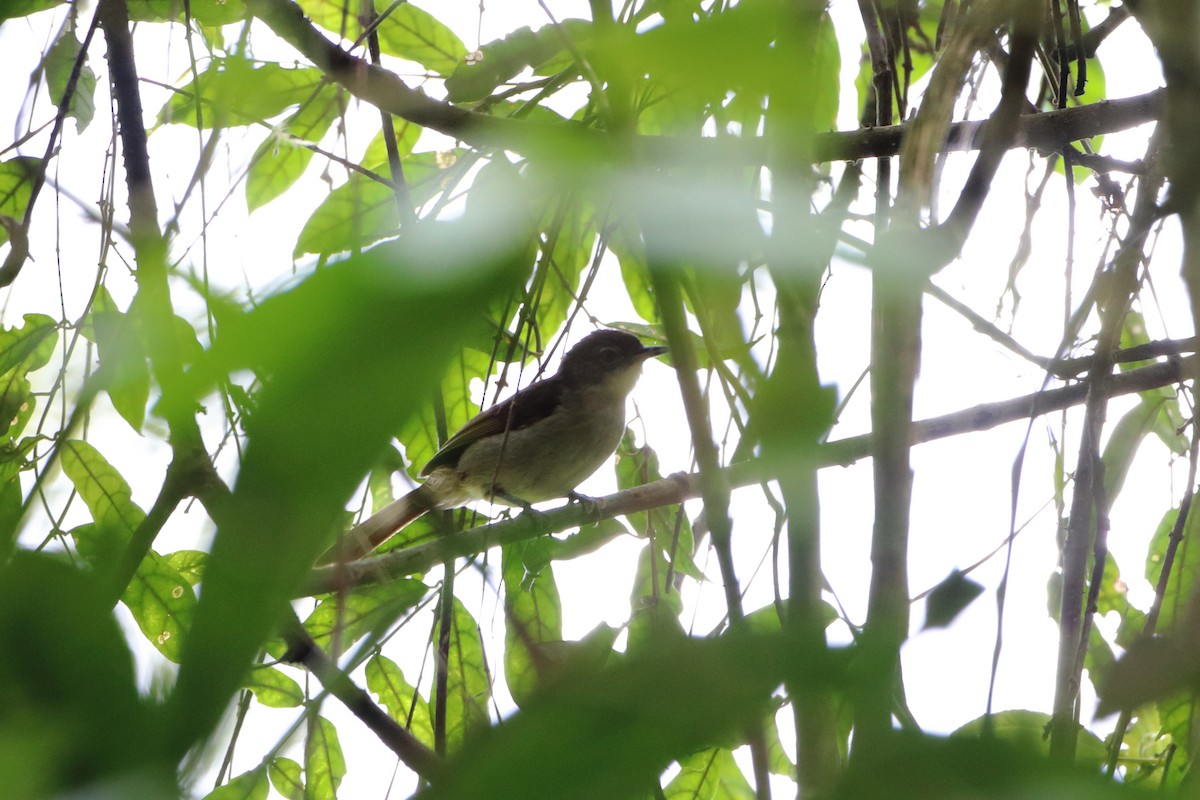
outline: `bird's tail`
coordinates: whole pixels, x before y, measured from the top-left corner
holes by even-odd
[[[422,515],[436,507],[431,491],[423,484],[387,506],[347,532],[316,561],[319,566],[355,560],[369,554],[390,537]]]

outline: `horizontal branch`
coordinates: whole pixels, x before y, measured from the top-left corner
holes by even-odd
[[[319,31],[293,0],[247,0],[248,9],[330,78],[359,99],[389,113],[475,146],[500,148],[527,155],[542,152],[568,160],[584,152],[600,158],[615,151],[604,132],[572,122],[550,125],[522,119],[497,117],[472,111],[431,97],[408,86],[399,76],[342,49]],[[1057,151],[1070,142],[1131,128],[1160,118],[1165,100],[1162,89],[1138,96],[1022,116],[1011,148],[1036,148],[1045,152]],[[676,137],[639,136],[636,150],[653,163],[671,163],[687,157],[707,160],[717,156],[740,163],[764,164],[768,152],[764,138],[708,138],[684,140]],[[813,142],[814,162],[848,161],[897,155],[909,123],[898,125],[816,135]],[[983,120],[952,124],[944,151],[977,150]]]
[[[1160,89],[1134,97],[1103,101],[1073,108],[1022,115],[1010,149],[1033,148],[1043,152],[1057,151],[1070,142],[1128,129],[1160,118],[1165,98],[1164,91]],[[859,131],[818,134],[814,141],[814,160],[818,162],[852,160],[892,156],[898,154],[909,123],[865,129]],[[964,151],[978,149],[981,133],[986,120],[953,123],[942,151]]]
[[[511,519],[443,536],[432,541],[349,563],[315,569],[308,584],[302,588],[302,596],[339,590],[355,586],[380,583],[425,571],[450,559],[478,554],[492,547],[522,541],[619,516],[700,497],[699,475],[681,473],[585,503],[570,504],[542,512],[523,513]],[[912,429],[915,444],[982,430],[1068,408],[1084,401],[1089,384],[1079,383],[967,409],[914,423]],[[1194,368],[1197,357],[1175,358],[1110,376],[1106,395],[1115,397],[1171,385],[1182,380],[1186,369]],[[818,467],[846,466],[871,455],[871,435],[863,434],[819,445],[816,460]],[[755,460],[731,466],[723,470],[730,487],[744,487],[771,479]]]

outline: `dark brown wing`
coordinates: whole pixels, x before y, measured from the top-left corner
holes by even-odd
[[[420,475],[424,477],[439,466],[456,466],[463,451],[473,443],[489,436],[501,434],[506,430],[513,431],[521,429],[549,415],[561,402],[563,387],[562,381],[555,376],[532,384],[506,400],[478,414],[450,437],[444,445],[421,470]]]

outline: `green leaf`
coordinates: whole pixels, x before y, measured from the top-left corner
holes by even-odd
[[[573,559],[596,551],[608,543],[623,535],[631,535],[620,519],[610,518],[596,523],[583,525],[574,533],[561,538],[554,536],[541,537],[528,541],[524,554],[524,562],[528,570],[535,571],[552,561]]]
[[[311,215],[301,231],[293,255],[314,254],[322,255],[361,249],[382,239],[397,235],[400,220],[395,190],[388,184],[356,172],[351,175],[345,184],[333,190]],[[411,202],[417,207],[439,191],[451,177],[451,170],[439,168],[438,163],[447,159],[444,154],[418,153],[404,159],[403,168]],[[382,165],[371,165],[372,170]]]
[[[423,132],[424,128],[410,121],[397,117],[392,117],[393,131],[396,141],[399,154],[402,160],[411,155],[418,140]],[[382,165],[388,164],[388,155],[383,132],[379,132],[371,141],[364,152],[361,160],[361,164]]]
[[[504,547],[502,561],[504,590],[505,630],[504,666],[506,682],[515,702],[519,707],[531,698],[539,682],[547,678],[554,665],[544,654],[543,645],[562,642],[562,610],[561,601],[551,565],[545,564],[535,572],[527,572],[523,558],[524,542]]]
[[[13,19],[31,15],[63,4],[67,0],[8,0],[0,6],[0,20]]]
[[[7,216],[18,222],[24,218],[32,192],[32,187],[41,173],[42,167],[40,159],[29,157],[17,157],[0,162],[0,215]],[[9,240],[8,230],[0,224],[0,245]]]
[[[138,315],[132,307],[129,314],[120,313],[106,287],[99,286],[91,310],[85,322],[98,346],[101,368],[104,372],[106,390],[117,412],[137,433],[142,431],[150,390],[150,369],[140,333]]]
[[[564,19],[557,27],[553,24],[544,26],[535,32],[527,27],[522,27],[493,42],[483,45],[475,59],[458,63],[445,82],[448,99],[456,104],[484,99],[503,83],[509,81],[527,68],[542,65],[564,50],[564,37],[576,40],[585,38],[592,24],[584,20]]]
[[[1188,546],[1200,533],[1200,513],[1189,512],[1183,527],[1181,544],[1176,548],[1169,581],[1166,586],[1159,617],[1157,630],[1161,633],[1173,632],[1178,622],[1183,619],[1195,587],[1200,585],[1200,547]],[[1178,517],[1179,509],[1170,509],[1161,519],[1152,537],[1148,548],[1144,576],[1151,586],[1157,586],[1170,543],[1170,538]]]
[[[335,725],[322,716],[316,715],[311,718],[305,748],[305,771],[306,779],[305,796],[306,800],[336,800],[336,791],[346,772],[346,766]]]
[[[64,26],[59,35],[45,55],[46,81],[51,100],[57,107],[62,102],[70,76],[81,51],[81,45],[75,36],[73,26]],[[94,115],[94,96],[97,83],[96,75],[84,59],[78,74],[74,92],[68,105],[68,115],[75,119],[77,133],[87,129]]]
[[[548,220],[544,238],[549,254],[543,254],[536,279],[540,282],[540,290],[536,298],[536,325],[542,336],[548,338],[563,325],[571,308],[577,301],[581,273],[591,261],[596,234],[588,212],[571,203],[562,216],[556,214]]]
[[[1157,428],[1166,399],[1161,396],[1142,402],[1125,414],[1112,429],[1102,455],[1105,499],[1110,503],[1116,500],[1139,448],[1145,437]]]
[[[146,764],[148,744],[154,741],[151,714],[138,695],[133,658],[103,589],[92,574],[46,554],[19,551],[0,570],[0,736],[5,744],[0,759],[4,796],[18,798],[82,796],[95,794],[99,785],[115,786],[134,769]],[[141,784],[147,796],[178,796],[169,786]]]
[[[112,566],[146,515],[132,500],[130,488],[123,478],[90,444],[71,439],[61,445],[61,461],[63,470],[91,512],[95,524],[82,526],[72,531],[82,556],[103,571]],[[190,627],[196,600],[191,584],[163,557],[150,550],[138,566],[133,579],[125,588],[121,597],[145,636],[168,659],[178,662],[186,632]]]
[[[955,570],[929,592],[926,605],[926,615],[923,629],[948,626],[972,602],[985,590],[981,585],[965,576],[962,572]]]
[[[170,565],[176,569],[191,585],[195,586],[202,578],[204,565],[208,556],[207,552],[194,550],[181,550],[166,555],[165,557]]]
[[[380,49],[384,53],[415,62],[440,75],[450,75],[467,53],[466,46],[450,29],[427,12],[408,2],[394,8],[378,27]]]
[[[1195,723],[1196,715],[1200,708],[1200,701],[1193,690],[1161,699],[1156,705],[1161,722],[1162,731],[1170,737],[1182,754],[1192,754],[1197,752],[1197,733]]]
[[[679,761],[680,773],[664,788],[663,797],[679,800],[697,798],[728,798],[732,800],[753,800],[756,794],[735,761],[731,751],[725,748],[709,748],[693,754]]]
[[[1185,751],[1174,741],[1174,737],[1163,728],[1162,721],[1155,706],[1145,706],[1138,709],[1132,724],[1128,727],[1122,743],[1121,756],[1128,763],[1123,782],[1130,785],[1139,784],[1151,789],[1178,789],[1187,773],[1181,769],[1169,769],[1170,765],[1190,764],[1190,759]]]
[[[184,640],[192,623],[196,600],[191,584],[184,578],[159,555],[151,551],[138,567],[134,577],[122,594],[122,601],[130,611],[142,632],[163,655],[173,662],[179,663]]]
[[[456,353],[441,384],[439,394],[442,399],[447,431],[451,435],[479,413],[480,407],[474,402],[472,385],[477,381],[483,381],[489,377],[488,370],[491,365],[491,358],[485,353],[464,346]],[[416,414],[409,418],[397,435],[404,447],[406,459],[413,467],[414,475],[432,458],[439,448],[439,440],[435,414],[431,405],[426,405]]]
[[[780,636],[724,636],[698,640],[678,636],[651,643],[640,652],[552,683],[533,701],[504,722],[474,738],[448,762],[441,778],[421,800],[459,800],[492,796],[496,787],[504,787],[505,797],[542,797],[566,800],[646,796],[669,763],[739,734],[749,724],[760,721],[772,704],[771,693],[784,681],[789,669],[802,670],[809,682],[820,681],[809,659]]]
[[[259,147],[254,155],[246,177],[245,192],[248,210],[252,211],[285,193],[300,177],[311,160],[313,152],[299,142],[319,143],[340,111],[338,93],[330,86],[321,88],[313,99],[304,103],[280,129],[272,131]]]
[[[17,527],[22,516],[23,508],[23,496],[20,480],[14,476],[0,483],[0,563],[6,563],[12,556],[16,549]]]
[[[120,535],[122,545],[133,533],[146,515],[132,500],[132,492],[127,482],[91,444],[77,440],[68,440],[62,444],[60,456],[64,473],[70,478],[81,498],[87,506],[97,526]]]
[[[608,242],[609,248],[618,259],[626,293],[635,310],[641,318],[652,325],[659,325],[658,310],[648,270],[638,243],[626,241],[622,232],[618,231]]]
[[[376,655],[368,662],[365,670],[368,690],[374,694],[387,710],[392,719],[404,726],[422,742],[432,749],[434,745],[434,735],[431,715],[428,703],[413,686],[406,681],[400,669],[394,662],[382,655]]]
[[[342,0],[298,0],[298,4],[310,20],[315,24],[335,34],[351,40],[356,40],[360,35],[362,29],[358,22],[358,15],[357,6],[350,6]]]
[[[287,800],[306,800],[303,772],[299,763],[289,758],[283,757],[277,757],[270,760],[268,767],[268,773],[272,787]]]
[[[1152,404],[1160,409],[1153,423],[1153,432],[1176,456],[1181,456],[1188,452],[1189,444],[1187,437],[1181,433],[1185,428],[1189,420],[1181,411],[1176,391],[1173,387],[1157,387],[1138,393],[1144,403]],[[1121,332],[1120,347],[1128,348],[1149,343],[1150,339],[1146,329],[1143,314],[1132,310],[1125,315]],[[1142,366],[1148,366],[1153,361],[1139,361],[1135,362],[1123,362],[1117,365],[1123,373]]]
[[[628,631],[628,652],[633,653],[662,642],[682,637],[684,632],[679,616],[683,610],[682,600],[675,586],[666,582],[667,569],[659,550],[653,542],[647,542],[639,557],[631,601],[631,615]]]
[[[25,316],[25,325],[19,329],[0,329],[0,434],[6,434],[10,441],[14,441],[22,432],[32,413],[34,402],[31,385],[25,376],[45,365],[53,354],[57,339],[57,325],[53,319],[44,315],[30,314]]]
[[[414,579],[403,579],[382,585],[363,587],[323,600],[304,623],[317,645],[328,652],[340,652],[368,633],[378,633],[390,626],[399,616],[417,604],[429,590],[423,583]]]
[[[265,706],[275,708],[293,708],[303,704],[305,697],[303,690],[294,680],[273,667],[259,666],[252,670],[245,686],[251,691],[259,702]]]
[[[990,730],[998,740],[1020,745],[1044,754],[1049,755],[1049,740],[1046,734],[1051,718],[1048,713],[1025,710],[1009,710],[993,714],[990,720]],[[1096,768],[1105,761],[1106,751],[1104,744],[1094,733],[1078,725],[1076,761]],[[979,717],[963,725],[952,733],[951,737],[981,737],[989,721],[984,717]]]
[[[670,563],[675,571],[698,580],[703,580],[703,574],[692,558],[695,546],[692,528],[680,504],[658,507],[645,512],[636,512],[626,515],[630,523],[641,537],[652,537],[664,559],[664,563]],[[618,487],[623,490],[662,479],[656,453],[648,446],[636,447],[631,432],[627,430],[619,447],[616,468]]]
[[[265,121],[277,116],[289,107],[303,103],[312,98],[323,85],[323,75],[318,69],[305,67],[288,68],[269,62],[253,62],[244,58],[232,57],[212,59],[208,67],[191,82],[180,88],[159,112],[158,124],[186,124],[195,127],[202,123],[205,128],[235,127]]]
[[[453,602],[449,640],[446,709],[446,740],[449,751],[456,751],[471,734],[487,728],[489,720],[490,683],[486,668],[482,644],[476,620],[456,597]],[[435,648],[440,640],[440,621],[434,629],[433,641]]]
[[[260,767],[235,777],[206,795],[202,800],[267,800],[269,792],[269,784],[266,770]]]
[[[189,373],[197,399],[235,372],[253,367],[264,386],[255,395],[256,413],[246,424],[247,437],[236,482],[218,526],[204,574],[204,590],[185,649],[177,680],[162,716],[168,725],[163,748],[182,757],[197,739],[208,735],[293,596],[310,573],[314,559],[331,541],[349,502],[404,420],[428,399],[459,339],[473,324],[463,309],[483,306],[525,282],[528,209],[521,184],[512,185],[508,205],[485,216],[467,213],[452,223],[432,222],[415,225],[400,241],[319,269],[290,290],[264,300],[251,312],[224,320],[215,343]]]
[[[57,341],[57,323],[50,317],[40,314],[26,314],[24,318],[25,324],[21,329],[0,329],[0,374],[8,373],[19,367],[25,372],[35,371],[47,363],[52,355]]]
[[[248,14],[244,0],[189,0],[187,6],[177,0],[127,0],[130,18],[135,21],[161,22],[186,21],[190,12],[190,19],[205,26],[224,26],[247,18]]]

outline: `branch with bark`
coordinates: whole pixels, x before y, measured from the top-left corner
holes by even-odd
[[[398,75],[344,50],[325,36],[292,0],[247,0],[248,9],[334,81],[356,97],[387,112],[478,147],[493,147],[530,155],[536,152],[554,153],[587,151],[597,156],[609,153],[612,146],[604,132],[578,125],[547,125],[523,119],[497,117],[471,111],[430,97],[408,86]],[[1124,130],[1159,119],[1164,112],[1164,94],[1159,90],[1142,95],[1067,109],[1020,116],[1007,147],[1034,148],[1044,152],[1058,152],[1066,143]],[[670,137],[639,136],[635,149],[651,162],[667,164],[685,158],[711,158],[717,151],[734,163],[765,164],[768,159],[768,144],[761,138],[686,140]],[[816,163],[896,156],[912,122],[847,132],[816,133],[812,143],[812,160]],[[979,150],[985,121],[969,121],[950,124],[941,152]]]
[[[354,562],[315,569],[309,581],[298,590],[297,597],[343,590],[350,587],[377,584],[426,571],[448,559],[477,555],[492,547],[522,541],[628,514],[679,503],[702,496],[698,474],[680,473],[588,502],[521,514],[512,519],[481,526]],[[1025,420],[1085,403],[1090,384],[1083,382],[1069,386],[1032,393],[912,423],[913,444],[920,444],[967,433],[988,430],[1010,422]],[[1102,390],[1110,398],[1146,391],[1179,383],[1200,360],[1196,356],[1177,357],[1110,376]],[[864,433],[816,446],[811,462],[820,468],[849,465],[872,455],[872,435]],[[774,479],[755,461],[746,461],[722,469],[728,485],[736,489]],[[370,518],[360,526],[375,525]],[[1147,346],[1161,350],[1160,342]]]

